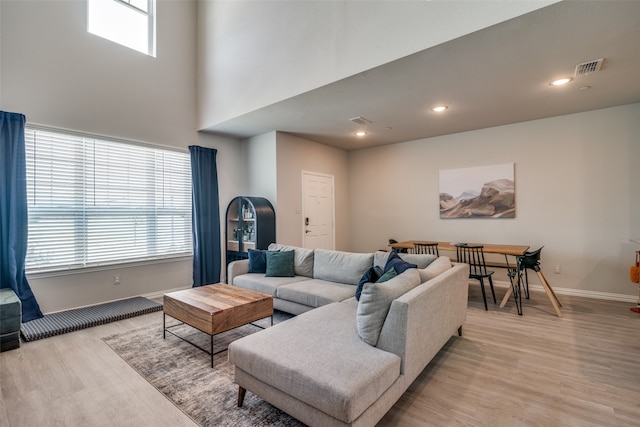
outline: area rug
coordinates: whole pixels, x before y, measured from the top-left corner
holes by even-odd
[[[248,391],[242,408],[237,407],[238,386],[233,382],[233,368],[227,360],[227,351],[214,355],[214,368],[210,368],[210,355],[170,334],[166,334],[166,339],[162,339],[162,325],[158,324],[103,338],[104,342],[144,378],[200,426],[282,426],[303,427],[303,424]],[[230,342],[260,330],[257,326],[247,325],[242,327],[214,336],[214,352],[226,348]],[[209,336],[186,325],[172,327],[172,331],[204,348],[209,346]],[[283,320],[283,314],[275,316],[274,323]],[[268,319],[258,322],[264,326],[268,326]],[[167,317],[167,325],[174,325]]]
[[[21,324],[21,333],[23,341],[31,341],[74,331],[148,313],[162,310],[162,304],[155,302],[143,297],[135,297],[127,299],[44,315],[44,317]]]

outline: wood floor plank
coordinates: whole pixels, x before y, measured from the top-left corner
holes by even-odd
[[[630,303],[561,296],[563,318],[557,316],[545,293],[533,291],[529,300],[523,300],[523,316],[518,316],[512,300],[502,309],[491,303],[485,312],[479,287],[471,284],[469,310],[462,337],[452,337],[379,424],[380,427],[395,426],[616,426],[640,425],[640,315],[629,311]],[[20,349],[0,353],[0,427],[57,426],[196,426],[193,422],[131,368],[100,339],[105,336],[151,324],[162,325],[162,312],[151,314],[24,344]],[[506,289],[497,288],[498,300]]]

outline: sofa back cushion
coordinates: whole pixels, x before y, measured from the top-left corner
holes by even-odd
[[[294,250],[294,270],[296,275],[313,278],[314,256],[314,251],[311,249],[302,248],[293,246],[271,243],[268,248],[269,251],[285,251]]]
[[[412,264],[416,264],[418,269],[423,269],[425,268],[436,259],[436,256],[431,254],[413,254],[399,253],[400,258],[405,261]],[[384,269],[390,254],[390,252],[380,251],[376,251],[374,254],[374,265]]]
[[[314,249],[313,278],[357,286],[359,282],[366,270],[373,266],[373,254],[343,252],[339,251],[320,249]]]
[[[358,304],[356,320],[358,333],[361,339],[370,345],[376,346],[383,326],[393,300],[399,297],[414,288],[420,285],[420,276],[417,269],[409,269],[401,274],[383,283],[365,283],[362,290]]]

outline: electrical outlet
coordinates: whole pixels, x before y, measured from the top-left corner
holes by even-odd
[[[559,274],[561,273],[561,269],[560,265],[554,265],[554,272],[555,274]]]
[[[114,285],[118,285],[121,284],[121,279],[120,275],[114,275],[113,278],[113,283]]]

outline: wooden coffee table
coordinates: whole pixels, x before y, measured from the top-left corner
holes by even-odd
[[[211,355],[211,367],[213,368],[213,356],[227,349],[213,353],[213,335],[242,326],[267,317],[271,317],[271,325],[273,325],[273,300],[271,295],[222,283],[218,283],[164,294],[163,303],[163,340],[167,332],[189,343]],[[166,326],[166,319],[167,315],[210,335],[210,349],[208,350],[176,334],[168,329],[180,325]]]

